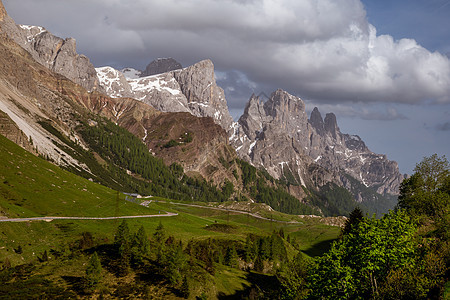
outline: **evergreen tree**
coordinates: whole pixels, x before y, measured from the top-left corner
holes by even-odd
[[[239,266],[238,260],[238,256],[234,245],[232,246],[227,247],[226,252],[226,254],[224,258],[225,265],[235,268]]]
[[[163,225],[161,221],[160,220],[159,224],[156,229],[154,235],[153,235],[156,242],[159,243],[163,243],[165,239],[165,230]]]
[[[114,244],[118,246],[119,247],[124,244],[130,244],[130,233],[128,225],[126,219],[124,219],[118,227],[116,231],[114,242]]]
[[[251,262],[254,258],[256,254],[254,244],[250,236],[251,235],[247,235],[246,240],[244,251],[244,260],[247,262]]]
[[[348,219],[345,221],[345,225],[343,229],[342,230],[342,234],[348,234],[351,230],[352,228],[356,228],[357,226],[363,219],[364,218],[362,210],[358,207],[356,207],[350,214]]]
[[[160,220],[158,227],[157,225],[157,227],[153,236],[156,243],[156,247],[157,259],[159,262],[164,263],[166,258],[165,253],[165,230],[163,225]]]
[[[264,265],[263,260],[260,255],[258,255],[255,260],[254,265],[254,270],[257,272],[263,272],[264,270]]]
[[[117,263],[117,271],[119,275],[123,276],[128,274],[130,266],[131,254],[131,248],[130,233],[129,228],[125,219],[124,219],[117,229],[115,237],[115,244],[117,251],[118,256]]]
[[[86,269],[86,280],[89,287],[95,287],[99,282],[101,278],[101,274],[102,270],[101,263],[98,257],[97,252],[94,252],[94,253],[90,259]]]
[[[147,254],[149,251],[150,247],[149,240],[145,231],[145,229],[142,224],[135,236],[135,240],[137,248],[138,251],[142,254]]]
[[[168,279],[172,284],[176,285],[183,279],[182,276],[185,268],[186,258],[183,252],[182,246],[181,242],[179,245],[175,243],[171,245],[167,251],[168,252],[167,259],[167,266],[165,274]]]

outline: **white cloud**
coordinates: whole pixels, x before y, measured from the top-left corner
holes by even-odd
[[[139,65],[156,57],[170,56],[179,60],[185,65],[210,57],[218,69],[224,72],[237,69],[261,89],[282,88],[292,93],[317,101],[333,103],[345,101],[419,103],[429,102],[450,103],[450,63],[447,56],[430,52],[410,39],[395,40],[389,35],[377,36],[375,28],[368,23],[363,5],[359,0],[167,0],[137,0],[133,1],[117,0],[76,1],[44,0],[38,2],[31,0],[4,0],[6,7],[36,22],[77,38],[80,50],[89,56],[97,65],[113,62],[123,67],[127,64]]]

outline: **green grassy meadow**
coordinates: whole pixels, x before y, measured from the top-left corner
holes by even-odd
[[[163,214],[167,212],[177,212],[179,216],[131,219],[126,220],[131,232],[135,233],[142,225],[149,236],[153,234],[161,221],[168,235],[173,236],[185,244],[192,239],[214,239],[235,240],[244,242],[248,234],[265,236],[281,229],[295,240],[299,249],[309,256],[321,255],[327,247],[329,241],[338,238],[340,228],[321,224],[316,220],[303,220],[294,216],[273,212],[266,215],[275,220],[299,222],[291,224],[258,219],[248,215],[211,209],[178,205],[167,199],[154,197],[148,207],[127,201],[123,194],[72,174],[22,149],[0,135],[0,218],[18,218],[44,216],[99,217]],[[88,259],[85,255],[65,262],[61,268],[61,261],[51,262],[54,255],[66,252],[81,239],[83,233],[90,232],[98,243],[112,243],[116,229],[121,220],[53,220],[51,221],[0,222],[0,262],[9,261],[12,266],[29,263],[35,263],[45,250],[49,253],[49,261],[40,268],[39,273],[56,279],[62,276],[78,276]],[[215,294],[224,296],[231,295],[250,286],[247,272],[220,266],[211,282]],[[233,230],[229,232],[207,229],[212,224],[228,224]],[[295,249],[288,247],[289,257],[294,255]],[[210,204],[195,203],[206,206]]]

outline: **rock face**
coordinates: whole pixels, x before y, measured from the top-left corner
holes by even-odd
[[[265,167],[271,175],[277,178],[287,177],[304,186],[309,177],[315,186],[320,186],[331,181],[342,186],[349,184],[342,174],[348,174],[356,179],[366,186],[374,189],[381,194],[398,194],[398,189],[403,177],[399,172],[397,163],[387,159],[385,155],[376,154],[370,151],[358,136],[342,134],[337,124],[336,116],[332,113],[326,114],[324,120],[317,108],[313,110],[309,119],[306,114],[304,102],[300,98],[293,96],[282,90],[276,90],[265,103],[253,95],[247,105],[244,113],[234,127],[230,140],[240,156],[255,165]],[[315,164],[319,165],[323,169],[316,169]]]
[[[182,65],[174,59],[172,58],[158,58],[150,63],[146,68],[144,72],[141,73],[140,77],[145,77],[168,72],[180,69],[182,69]]]
[[[232,119],[229,113],[223,90],[216,83],[214,73],[214,66],[210,60],[205,60],[186,68],[168,72],[151,76],[136,78],[133,74],[137,74],[135,70],[129,68],[125,69],[126,73],[133,75],[128,78],[121,72],[109,67],[98,68],[96,69],[100,83],[102,87],[110,97],[118,98],[123,97],[130,97],[146,103],[163,112],[188,112],[195,116],[202,117],[212,117],[215,123],[219,125],[227,131],[231,129]]]
[[[49,69],[72,80],[90,91],[95,90],[99,88],[99,84],[94,67],[86,56],[80,55],[76,51],[76,40],[71,38],[63,39],[55,36],[42,27],[25,25],[17,25],[12,18],[7,15],[2,3],[0,5],[0,32],[5,33],[23,48],[29,52],[35,60]]]

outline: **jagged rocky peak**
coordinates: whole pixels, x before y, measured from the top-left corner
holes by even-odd
[[[0,31],[7,35],[23,48],[29,52],[36,61],[51,70],[79,84],[90,91],[99,89],[99,84],[94,67],[87,57],[76,52],[76,41],[72,38],[63,39],[55,36],[42,27],[38,26],[24,25],[17,25],[12,18],[8,16],[2,4],[0,6]]]
[[[264,104],[261,100],[259,96],[252,94],[249,101],[246,106],[243,114],[238,121],[246,135],[252,140],[255,140],[257,135],[262,131],[263,124],[265,116],[264,108]]]
[[[327,113],[324,120],[318,109],[314,108],[308,120],[305,110],[305,104],[301,99],[281,90],[276,90],[264,104],[258,97],[252,96],[247,105],[230,140],[237,151],[240,157],[256,165],[265,167],[274,177],[278,178],[286,174],[288,167],[291,174],[299,174],[299,178],[307,178],[308,164],[314,163],[329,171],[326,176],[315,181],[324,184],[331,180],[345,187],[346,182],[338,174],[348,174],[366,186],[375,188],[381,194],[397,194],[399,186],[403,178],[400,174],[396,162],[389,161],[384,155],[376,154],[370,151],[359,137],[354,135],[342,134],[339,128],[336,117],[333,113]],[[310,160],[303,158],[304,155],[308,156]],[[262,147],[268,148],[261,152]],[[332,179],[328,174],[334,174]]]
[[[305,105],[303,101],[299,98],[295,96],[291,95],[283,90],[279,89],[272,93],[269,101],[267,101],[265,106],[267,111],[271,116],[276,117],[282,119],[289,119],[299,117],[305,117]]]
[[[231,115],[229,113],[227,103],[223,89],[216,84],[214,65],[211,60],[207,59],[181,70],[173,71],[174,77],[179,84],[182,92],[186,97],[189,104],[189,107],[194,115],[199,116],[209,116],[213,118],[217,124],[218,124],[227,131],[229,131],[233,122]]]
[[[327,113],[325,118],[324,121],[324,127],[326,131],[330,133],[333,137],[335,140],[337,137],[337,136],[340,132],[340,130],[337,124],[337,122],[336,117],[334,113]]]
[[[309,122],[313,127],[319,135],[324,135],[325,131],[325,124],[321,114],[317,107],[314,107],[313,111],[311,113],[310,117]]]
[[[7,14],[6,10],[1,0],[0,1],[0,21],[3,21],[4,18]]]
[[[174,59],[172,58],[158,58],[150,63],[146,68],[140,75],[140,77],[145,77],[168,72],[180,69],[182,69],[182,65]]]
[[[126,76],[126,82],[123,82],[123,73],[109,67],[97,68],[98,77],[101,85],[106,91],[109,96],[117,98],[122,97],[130,97],[146,103],[163,112],[189,112],[193,115],[200,117],[212,117],[215,123],[219,125],[227,131],[231,130],[232,120],[228,110],[227,104],[223,90],[216,85],[213,63],[209,60],[205,60],[186,68],[150,76],[142,77],[136,76],[139,71],[131,68],[124,69]]]

